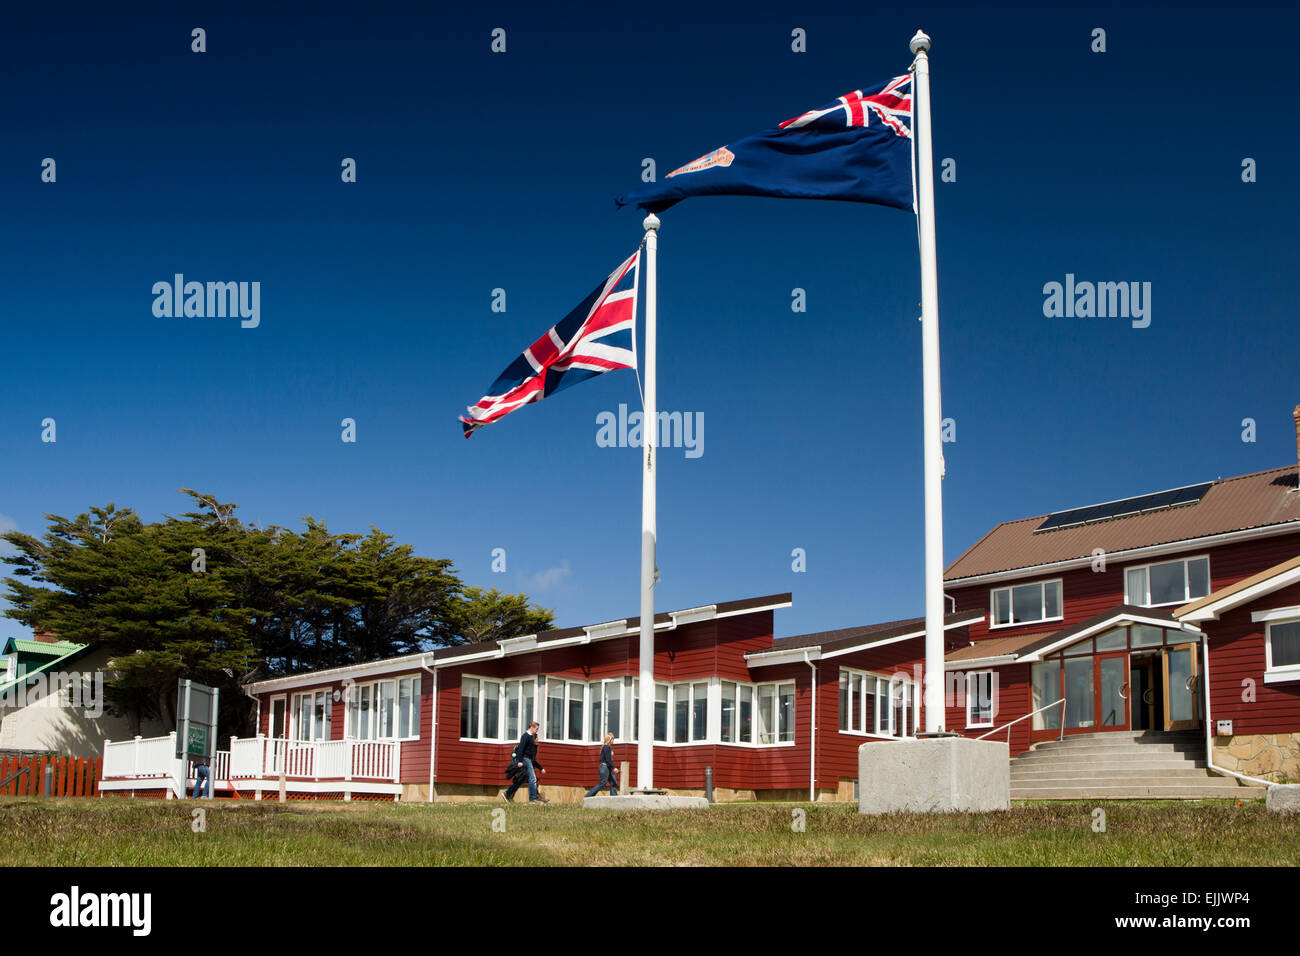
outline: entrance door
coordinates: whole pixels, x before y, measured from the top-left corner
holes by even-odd
[[[1096,713],[1099,719],[1099,730],[1123,730],[1129,728],[1129,684],[1128,653],[1121,652],[1113,654],[1100,654],[1095,659],[1096,673],[1095,684],[1098,696]]]
[[[1163,653],[1164,701],[1164,726],[1166,730],[1194,729],[1199,726],[1199,691],[1197,645],[1193,643],[1173,646],[1165,649]]]
[[[283,695],[271,699],[271,712],[269,726],[269,736],[273,739],[282,739],[287,737],[286,716],[286,699]]]

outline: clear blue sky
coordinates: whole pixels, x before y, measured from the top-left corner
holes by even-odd
[[[183,485],[238,503],[244,520],[295,526],[309,513],[339,532],[381,527],[429,556],[452,558],[466,583],[527,591],[567,626],[637,614],[640,476],[635,450],[596,447],[597,413],[639,401],[631,372],[606,374],[463,440],[457,418],[519,351],[570,309],[641,240],[640,214],[613,207],[652,156],[661,175],[709,150],[908,68],[908,39],[919,26],[932,35],[935,157],[956,160],[957,182],[936,184],[944,412],[957,421],[944,488],[947,561],[997,521],[1286,464],[1297,454],[1289,410],[1298,402],[1296,76],[1285,50],[1298,25],[1294,4],[1155,8],[819,4],[656,6],[494,6],[485,12],[312,5],[289,15],[229,4],[77,13],[25,4],[9,12],[1,37],[0,300],[7,386],[0,404],[0,523],[39,535],[46,511],[70,515],[113,500],[151,519],[184,510]],[[705,415],[704,455],[663,452],[659,491],[660,611],[789,590],[795,606],[776,617],[780,635],[922,614],[919,279],[913,217],[881,206],[748,198],[696,198],[664,213],[660,257],[660,407]],[[261,282],[261,327],[243,330],[236,319],[155,318],[151,286],[179,272],[191,279]],[[1043,283],[1077,279],[1152,283],[1150,328],[1116,318],[1045,318]],[[507,573],[490,573],[491,549],[506,548]],[[358,182],[340,182],[342,158],[357,159]],[[207,53],[191,53],[191,28],[207,30]],[[57,160],[57,183],[40,182],[42,158]],[[342,418],[357,420],[357,443],[340,441]],[[506,29],[506,54],[489,51],[494,27]],[[791,572],[792,548],[806,549],[807,573]],[[807,53],[791,52],[792,29],[807,30]],[[45,417],[57,419],[57,443],[40,441]],[[1257,160],[1258,182],[1242,183],[1243,158]],[[791,312],[793,288],[806,289],[807,313]],[[507,312],[491,312],[492,289],[506,289]],[[1257,442],[1241,441],[1243,418],[1257,420]],[[1106,53],[1089,51],[1096,27],[1106,30]]]

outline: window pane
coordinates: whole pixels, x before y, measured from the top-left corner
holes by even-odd
[[[1017,623],[1041,620],[1043,616],[1042,606],[1043,594],[1042,584],[1032,584],[1013,587],[1013,621]]]
[[[739,742],[753,743],[753,688],[745,685],[739,685],[740,698],[739,711]]]
[[[520,724],[521,689],[519,681],[507,681],[505,687],[506,709],[506,720],[505,735],[507,739],[516,740],[520,737],[523,731]]]
[[[632,697],[631,704],[632,740],[639,740],[639,722],[640,710],[639,679],[634,678],[632,682]]]
[[[535,705],[535,688],[536,682],[533,678],[521,683],[523,699],[519,732],[515,736],[516,738],[522,735],[532,721],[537,720],[538,714]]]
[[[616,738],[620,738],[622,733],[621,714],[621,702],[622,680],[605,682],[604,689],[606,713],[606,721],[605,732],[614,734]]]
[[[564,730],[565,682],[549,678],[546,683],[547,701],[546,715],[547,725],[547,737],[553,740],[564,740]]]
[[[1119,627],[1099,635],[1095,640],[1096,651],[1119,650],[1125,649],[1127,645],[1127,628]]]
[[[795,719],[795,684],[785,684],[779,686],[778,700],[779,738],[780,742],[790,742],[794,740]]]
[[[471,678],[462,678],[461,697],[461,738],[477,738],[477,723],[479,710],[478,703],[478,680]]]
[[[1034,710],[1059,701],[1060,697],[1060,663],[1056,661],[1032,664],[1032,706]],[[1033,729],[1059,729],[1061,708],[1057,705],[1039,713],[1032,718]]]
[[[907,732],[906,707],[907,693],[907,685],[898,680],[891,685],[891,693],[894,712],[894,733],[898,736],[905,736]]]
[[[1131,626],[1131,647],[1136,648],[1162,645],[1164,630],[1148,625],[1139,624]]]
[[[1066,660],[1064,664],[1066,724],[1067,728],[1082,728],[1094,726],[1093,662],[1091,658]]]
[[[321,740],[329,739],[330,735],[327,726],[327,702],[328,698],[326,692],[317,692],[315,703],[314,739]]]
[[[868,733],[880,733],[877,718],[877,678],[865,678],[865,695],[862,706],[862,721],[857,728]]]
[[[1146,593],[1146,568],[1131,568],[1126,571],[1126,599],[1129,604],[1138,605],[1144,605],[1148,603]]]
[[[723,681],[721,685],[721,741],[734,743],[736,739],[736,683]],[[841,699],[843,700],[844,677],[841,675]],[[843,702],[841,708],[841,726],[843,727],[844,713]]]
[[[398,681],[397,726],[397,737],[404,738],[412,736],[411,711],[412,686],[410,678],[405,678]]]
[[[1186,592],[1185,567],[1182,561],[1150,566],[1149,570],[1151,601],[1153,605],[1170,603],[1184,600]]]
[[[1061,604],[1061,596],[1062,584],[1059,580],[1047,583],[1044,587],[1045,595],[1045,609],[1047,618],[1062,617]]]
[[[690,691],[690,684],[677,684],[674,688],[674,742],[683,743],[689,741]]]
[[[499,704],[500,682],[483,680],[482,684],[481,693],[483,700],[483,714],[482,737],[488,739],[496,739],[499,735]]]
[[[600,742],[603,734],[603,706],[602,683],[598,681],[589,684],[590,703],[588,724],[589,728],[589,742]]]
[[[758,700],[758,744],[769,744],[775,741],[775,687],[771,685],[762,685],[757,688]]]
[[[1062,651],[1062,656],[1073,656],[1090,655],[1093,651],[1093,639],[1087,639],[1069,646]]]
[[[584,685],[577,682],[568,682],[568,740],[581,741],[583,737]]]
[[[851,725],[849,711],[849,678],[847,672],[841,670],[839,677],[839,727],[841,731],[848,730]],[[724,727],[726,726],[724,715]]]
[[[359,740],[360,734],[360,714],[358,689],[357,685],[349,685],[346,691],[347,711],[347,737]]]
[[[377,726],[374,738],[389,738],[393,737],[395,694],[395,681],[385,681],[378,684],[377,695]]]
[[[655,691],[654,720],[653,735],[655,742],[667,742],[668,718],[668,685],[655,684]]]
[[[1010,623],[1010,589],[999,589],[994,592],[994,623],[999,624],[1003,624]]]
[[[1210,593],[1209,564],[1208,558],[1199,558],[1191,560],[1187,563],[1188,585],[1189,590],[1188,599],[1194,599],[1206,596]]]
[[[413,737],[418,737],[420,733],[420,711],[421,677],[416,677],[412,679],[412,700],[410,709],[411,717],[410,715],[409,735]]]
[[[860,731],[864,729],[862,717],[862,688],[863,678],[859,675],[853,674],[850,679],[849,725],[851,729]],[[866,729],[870,730],[869,721]]]
[[[707,708],[708,700],[707,693],[708,683],[695,683],[692,688],[692,741],[702,741],[707,739]]]
[[[1276,623],[1269,626],[1268,630],[1271,643],[1271,663],[1274,668],[1300,665],[1300,622],[1288,622],[1286,623]]]

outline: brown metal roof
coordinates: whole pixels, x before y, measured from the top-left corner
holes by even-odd
[[[945,662],[973,660],[1010,655],[1017,655],[1026,648],[1036,644],[1051,636],[1053,632],[1039,632],[1037,633],[986,639],[967,645],[945,654]]]
[[[1099,547],[1109,554],[1241,530],[1258,529],[1300,520],[1300,494],[1294,493],[1297,487],[1297,467],[1291,466],[1215,481],[1198,503],[1088,524],[1035,533],[1047,514],[998,524],[945,569],[945,581],[1087,558]]]
[[[1270,579],[1300,566],[1300,556],[1297,556],[1211,593],[1205,597],[1196,600],[1182,606],[1173,611],[1174,618],[1181,619],[1191,613],[1209,605],[1215,604],[1242,591],[1249,589]]]
[[[772,648],[754,653],[768,653],[814,647],[819,647],[824,651],[836,650],[858,644],[885,640],[925,629],[925,617],[916,618],[807,634],[775,639]],[[986,616],[983,610],[972,610],[944,615],[944,628],[976,621]]]

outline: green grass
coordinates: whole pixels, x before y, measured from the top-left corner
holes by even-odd
[[[1294,865],[1300,862],[1300,829],[1294,817],[1267,813],[1261,802],[1057,802],[1017,805],[1007,812],[981,814],[861,816],[847,804],[728,804],[700,810],[660,812],[596,811],[561,805],[296,803],[206,802],[206,833],[191,830],[193,802],[144,800],[0,798],[0,866],[45,865],[91,866],[354,865],[544,865],[991,866],[1205,866]],[[1092,811],[1104,807],[1106,832],[1094,832]],[[795,809],[806,811],[805,832],[792,831]],[[504,810],[505,832],[493,831],[493,810]]]

